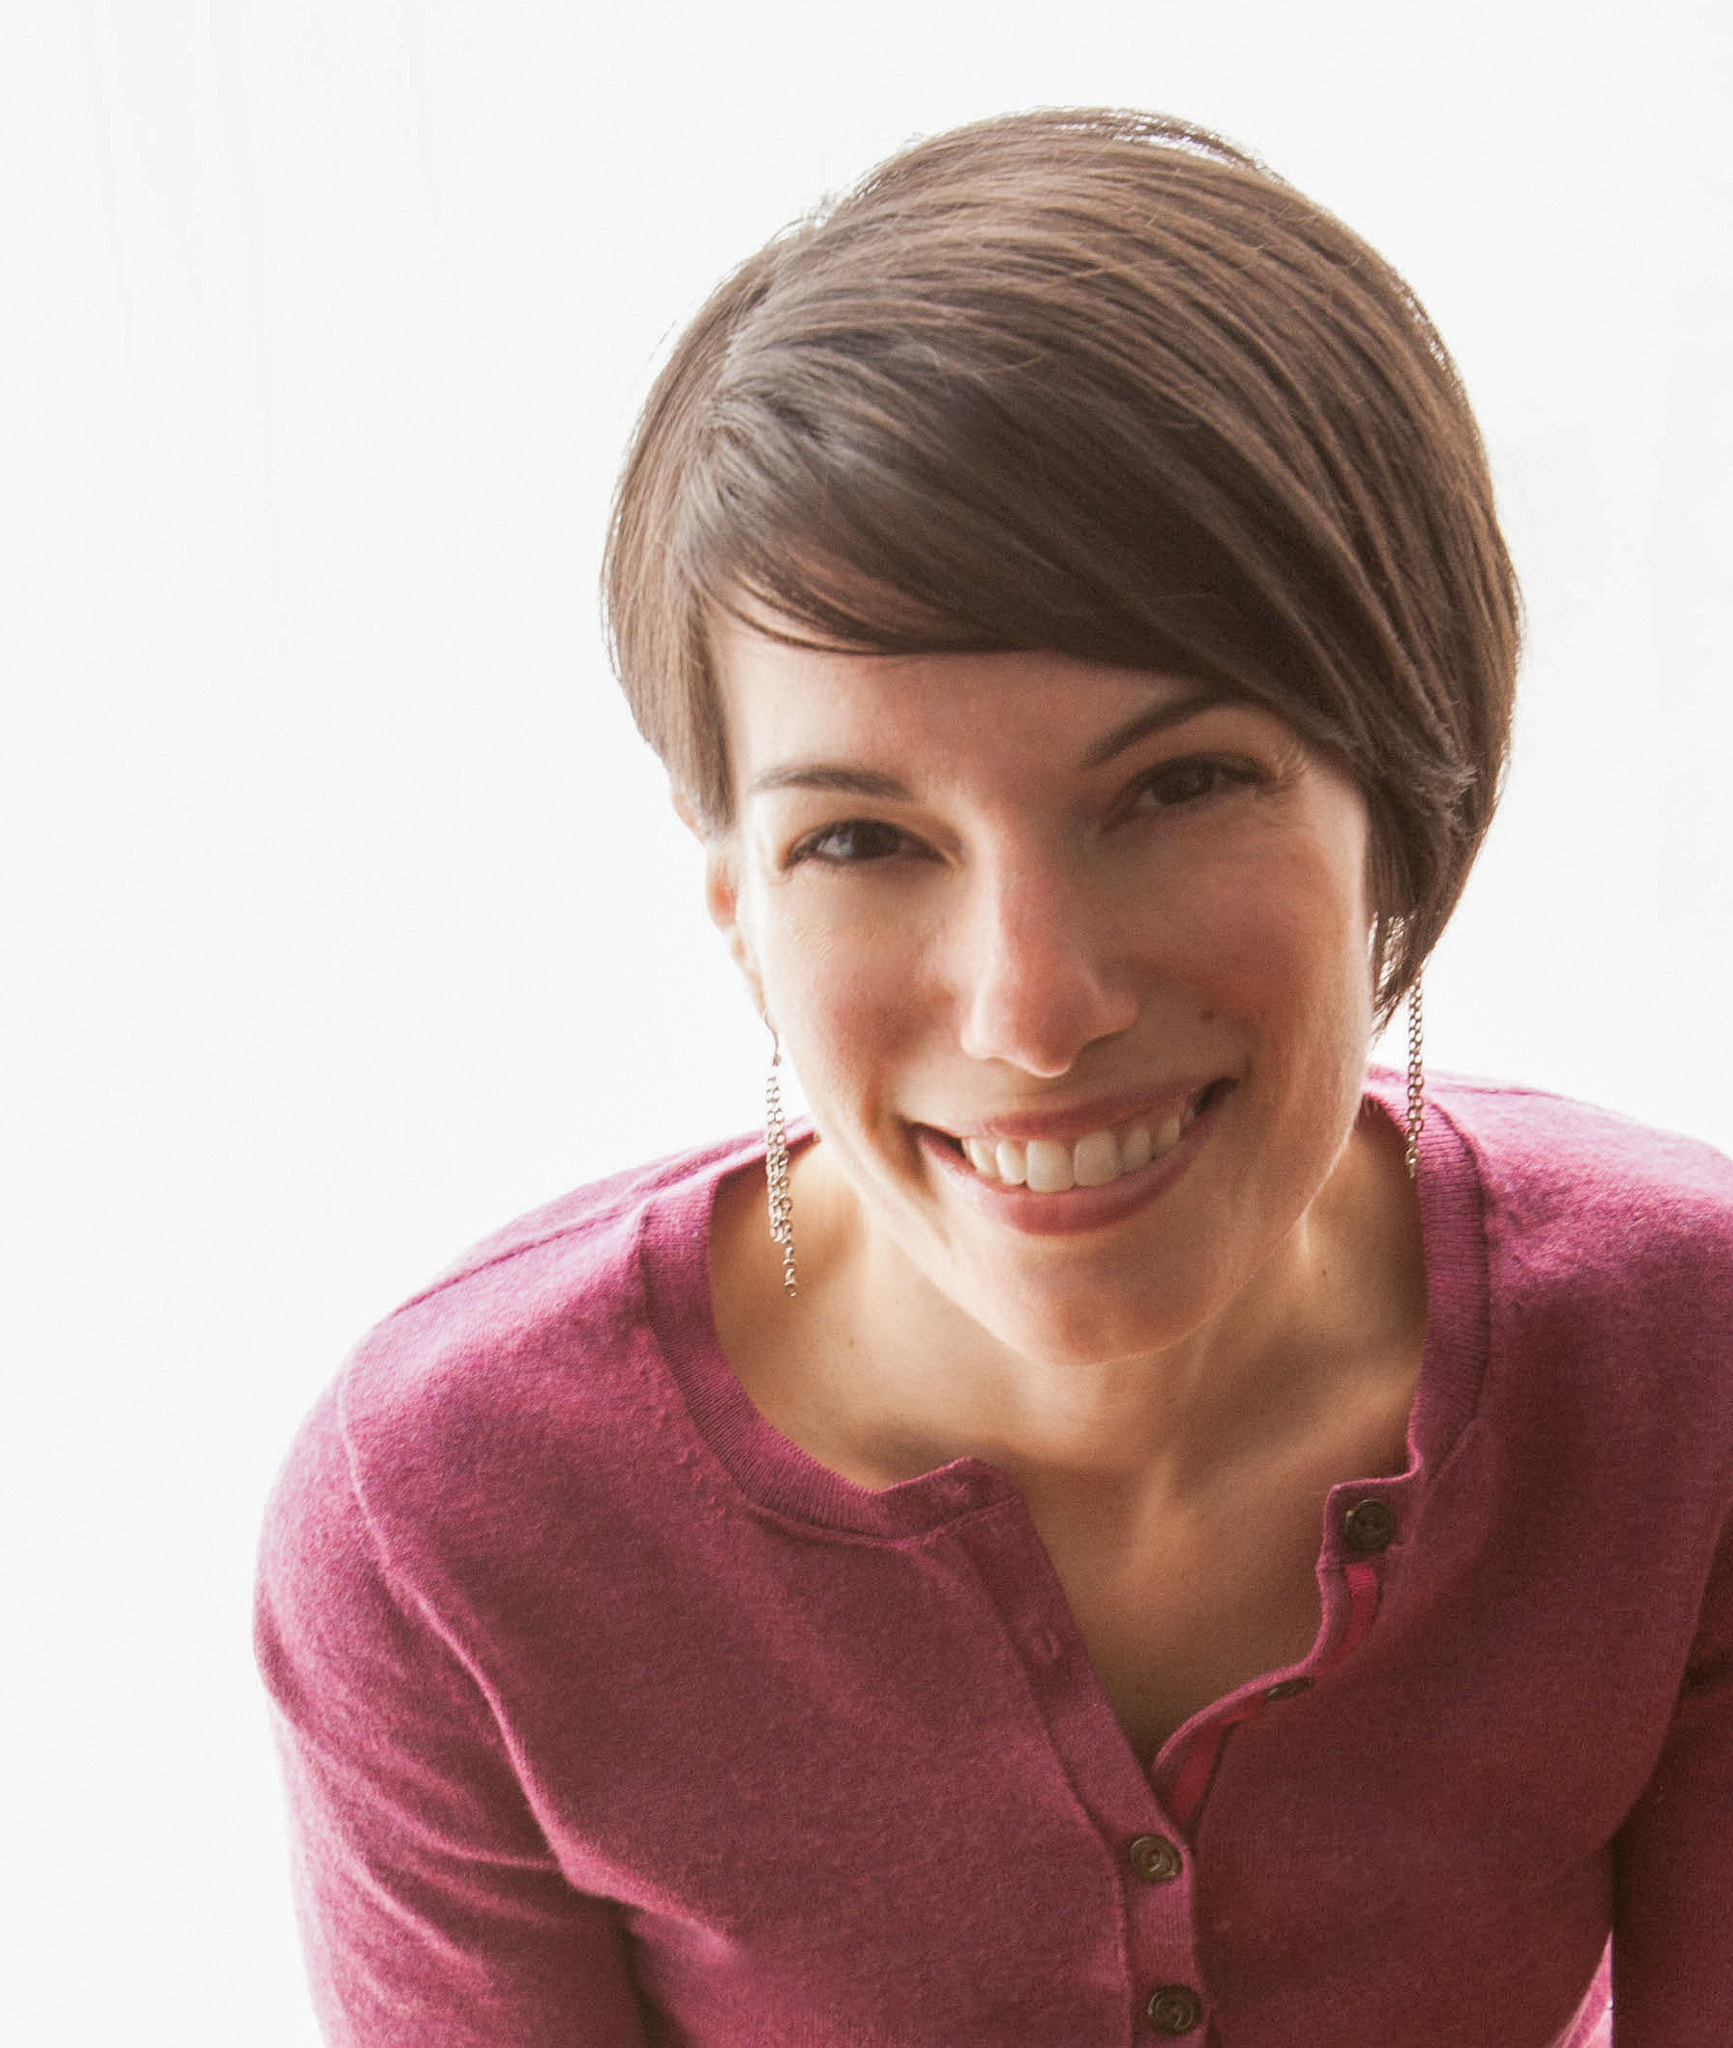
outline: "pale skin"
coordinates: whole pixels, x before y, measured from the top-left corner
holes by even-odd
[[[737,819],[705,847],[708,906],[800,1075],[820,1136],[792,1161],[801,1297],[785,1301],[759,1172],[725,1184],[712,1230],[711,1269],[718,1333],[744,1388],[769,1421],[819,1461],[863,1487],[884,1488],[966,1455],[995,1464],[1023,1494],[1127,1739],[1146,1762],[1185,1719],[1233,1686],[1306,1657],[1321,1621],[1315,1573],[1324,1496],[1335,1482],[1401,1470],[1426,1320],[1418,1210],[1395,1132],[1359,1106],[1372,1023],[1366,805],[1352,783],[1268,712],[1179,679],[1040,654],[874,656],[793,648],[731,623],[716,638]],[[1196,1117],[1172,1155],[1108,1188],[1044,1194],[981,1186],[956,1141],[984,1132],[1078,1138],[1146,1112]]]

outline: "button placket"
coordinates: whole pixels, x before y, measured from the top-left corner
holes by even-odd
[[[1312,1689],[1315,1681],[1310,1677],[1301,1676],[1278,1681],[1264,1689],[1262,1697],[1266,1703],[1277,1703],[1301,1696]]]
[[[1182,1852],[1169,1838],[1159,1835],[1140,1835],[1129,1846],[1128,1855],[1132,1866],[1139,1876],[1152,1883],[1166,1883],[1179,1876],[1183,1868]]]
[[[1346,1626],[1316,1672],[1283,1678],[1251,1691],[1234,1711],[1195,1731],[1191,1750],[1180,1762],[1172,1785],[1157,1795],[1184,1827],[1192,1826],[1228,1733],[1241,1721],[1261,1714],[1266,1708],[1311,1692],[1319,1674],[1352,1652],[1364,1636],[1377,1609],[1381,1568],[1375,1561],[1398,1539],[1402,1523],[1396,1507],[1383,1497],[1367,1494],[1350,1500],[1336,1524],[1349,1595]],[[1191,1870],[1187,1853],[1166,1835],[1147,1834],[1133,1837],[1125,1853],[1132,1868],[1151,1890],[1146,1896],[1152,1909],[1160,1896],[1191,1917]],[[1206,2022],[1205,2002],[1194,1983],[1158,1981],[1144,1996],[1144,2019],[1156,2035],[1177,2039],[1195,2034]],[[1195,1959],[1161,1943],[1168,1968],[1195,1968]]]
[[[1344,1513],[1342,1520],[1342,1536],[1347,1547],[1357,1554],[1370,1556],[1386,1550],[1398,1534],[1398,1519],[1394,1508],[1382,1498],[1370,1497],[1357,1502]]]
[[[1031,1684],[1034,1699],[1061,1760],[1080,1765],[1098,1821],[1117,1842],[1130,1981],[1124,2015],[1146,2038],[1193,2035],[1205,2023],[1196,1938],[1195,1868],[1180,1816],[1170,1807],[1116,1730],[1112,1751],[1112,1776],[1097,1768],[1109,1749],[1102,1723],[1111,1710],[1085,1658],[1059,1582],[1033,1528],[1008,1515],[1004,1532],[980,1518],[969,1528],[968,1559],[988,1587]],[[1028,1568],[1012,1571],[1014,1547],[1025,1553]],[[994,1533],[1010,1537],[997,1552],[984,1539]],[[1128,1784],[1120,1764],[1136,1772]]]
[[[1146,2014],[1156,2031],[1167,2036],[1178,2036],[1194,2031],[1202,2022],[1203,2008],[1201,1999],[1191,1987],[1183,1985],[1162,1985],[1152,1993],[1146,2004]]]
[[[1187,2035],[1204,2023],[1205,2012],[1196,1944],[1196,1863],[1192,1846],[1183,1833],[1174,1812],[1158,1794],[1147,1826],[1119,1838],[1133,1998],[1129,2015],[1142,2037]]]

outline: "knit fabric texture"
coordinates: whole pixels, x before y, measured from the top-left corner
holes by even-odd
[[[1048,1556],[1010,1480],[974,1458],[871,1492],[818,1465],[754,1410],[717,1345],[705,1250],[716,1185],[763,1152],[746,1139],[613,1177],[500,1232],[370,1333],[303,1428],[268,1508],[256,1632],[288,1783],[298,1898],[319,2013],[342,2048],[1129,2048],[1169,2038],[1217,2048],[1706,2048],[1733,2040],[1733,1165],[1700,1145],[1529,1090],[1435,1081],[1420,1163],[1429,1324],[1405,1471],[1337,1485],[1320,1528],[1321,1627],[1310,1656],[1213,1702],[1143,1767],[1115,1722]],[[1401,1078],[1376,1071],[1368,1095],[1400,1123]]]

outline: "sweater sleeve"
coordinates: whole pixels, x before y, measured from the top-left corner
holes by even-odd
[[[1726,1527],[1704,1601],[1703,1618],[1657,1767],[1617,1840],[1613,1972],[1615,2048],[1665,2048],[1724,2040],[1733,2010],[1733,1528]]]
[[[383,1559],[353,1484],[332,1398],[311,1416],[271,1502],[262,1545],[255,1638],[288,1789],[296,1902],[320,2021],[331,2048],[643,2048],[644,2037],[614,1909],[565,1882],[513,1771],[502,1731],[476,1678]]]

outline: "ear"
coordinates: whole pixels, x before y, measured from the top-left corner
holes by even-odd
[[[704,852],[704,894],[708,914],[723,936],[731,954],[746,981],[755,1007],[762,1017],[766,1011],[761,979],[740,919],[737,833],[706,834],[685,794],[671,788],[671,798],[677,814],[701,844]]]
[[[705,836],[694,807],[688,796],[671,778],[667,786],[671,803],[682,824],[703,844]]]
[[[703,848],[705,867],[704,891],[707,911],[726,941],[731,954],[747,982],[755,1008],[762,1017],[766,1011],[761,980],[741,926],[739,912],[738,859],[738,831],[716,834],[707,832],[687,794],[670,781],[669,796],[677,815]]]

